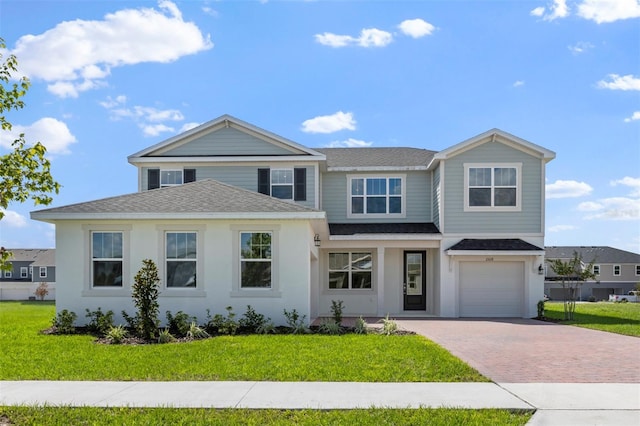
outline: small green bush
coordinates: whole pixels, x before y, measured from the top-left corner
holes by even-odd
[[[396,334],[398,330],[398,326],[396,322],[394,320],[390,319],[389,320],[389,316],[387,313],[386,317],[380,320],[383,324],[381,332],[382,334],[389,335]]]
[[[202,339],[210,337],[210,335],[194,321],[190,323],[189,329],[186,334],[186,337],[190,339]]]
[[[105,334],[107,340],[112,344],[120,344],[126,338],[128,333],[126,329],[121,325],[116,326],[111,326]]]
[[[208,309],[207,312],[207,316],[208,320],[206,328],[212,332],[224,335],[235,335],[239,327],[239,323],[235,319],[235,314],[231,306],[226,306],[227,313],[226,317],[220,314],[215,314],[212,318]]]
[[[91,311],[88,309],[86,309],[86,317],[91,319],[87,326],[87,330],[91,333],[95,334],[99,336],[105,336],[110,330],[114,326],[113,319],[114,312],[110,310],[105,313],[102,312],[100,307],[95,311]]]
[[[342,328],[339,323],[332,319],[327,319],[322,322],[317,330],[321,334],[334,335],[338,335],[343,332]]]
[[[342,300],[336,301],[337,300],[332,300],[331,304],[331,309],[333,321],[339,325],[341,325],[342,321],[342,315],[344,306]]]
[[[537,318],[544,318],[545,314],[545,301],[543,300],[539,300],[537,303]]]
[[[296,309],[291,310],[293,311],[288,311],[284,308],[284,315],[289,329],[292,334],[301,334],[308,333],[309,330],[305,323],[306,315],[300,316]]]
[[[165,328],[159,332],[158,335],[158,343],[161,344],[170,343],[176,341],[175,337],[171,334],[168,328]]]
[[[196,318],[190,316],[182,311],[178,311],[175,316],[171,314],[171,311],[166,311],[167,324],[169,332],[180,337],[186,337],[189,330],[191,323],[196,321]]]
[[[159,293],[159,284],[160,280],[156,264],[151,259],[144,259],[142,268],[138,272],[134,278],[134,283],[132,287],[132,297],[137,310],[135,324],[135,330],[138,336],[149,341],[156,340],[158,331],[159,322],[158,315],[159,305],[158,301]]]
[[[269,318],[265,318],[265,316],[256,312],[249,304],[247,310],[239,321],[239,328],[243,331],[249,333],[254,333],[266,323],[271,320]]]
[[[364,320],[362,316],[360,316],[360,317],[356,319],[354,327],[354,330],[353,330],[355,334],[367,334],[368,332],[367,324],[365,320]]]
[[[276,328],[273,322],[269,319],[267,320],[254,331],[258,334],[273,334],[276,332]]]
[[[64,309],[56,315],[52,320],[52,325],[55,329],[56,333],[61,334],[74,334],[76,331],[74,323],[77,318],[77,314],[73,312],[66,309]]]

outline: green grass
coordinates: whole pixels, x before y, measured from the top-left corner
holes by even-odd
[[[434,343],[418,335],[401,335],[395,336],[350,334],[339,336],[313,335],[272,335],[226,336],[185,343],[141,345],[96,345],[94,337],[86,335],[44,335],[39,332],[49,327],[54,313],[54,305],[40,302],[1,302],[0,308],[0,380],[118,380],[173,381],[198,380],[319,381],[402,382],[468,382],[489,381],[476,371]]]
[[[89,424],[112,425],[244,425],[345,425],[349,424],[368,425],[497,425],[524,425],[531,417],[532,411],[515,411],[491,409],[481,410],[433,409],[375,409],[353,410],[267,410],[227,409],[223,410],[207,409],[135,408],[105,408],[0,407],[0,424],[4,419],[7,424],[26,425],[85,425]]]
[[[632,336],[640,336],[640,303],[614,303],[610,302],[580,303],[576,304],[576,308],[573,321],[564,321],[564,310],[563,303],[559,302],[547,302],[545,305],[545,315],[554,320],[560,320],[561,323]]]

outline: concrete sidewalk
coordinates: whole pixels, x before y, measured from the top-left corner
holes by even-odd
[[[25,405],[123,407],[201,407],[212,408],[345,409],[378,407],[393,408],[448,407],[473,409],[492,408],[537,410],[529,423],[533,425],[570,425],[574,424],[619,425],[640,425],[640,384],[532,383],[374,383],[352,382],[157,382],[12,381],[0,382],[0,405]]]

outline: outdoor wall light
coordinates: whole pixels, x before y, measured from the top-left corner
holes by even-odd
[[[538,273],[539,275],[543,275],[544,273],[544,268],[542,264],[540,264],[538,268]]]
[[[320,247],[321,243],[321,242],[319,234],[315,234],[314,237],[314,243],[316,247]]]

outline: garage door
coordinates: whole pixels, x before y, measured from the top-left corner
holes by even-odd
[[[460,317],[522,317],[523,311],[524,287],[524,262],[460,262]]]

